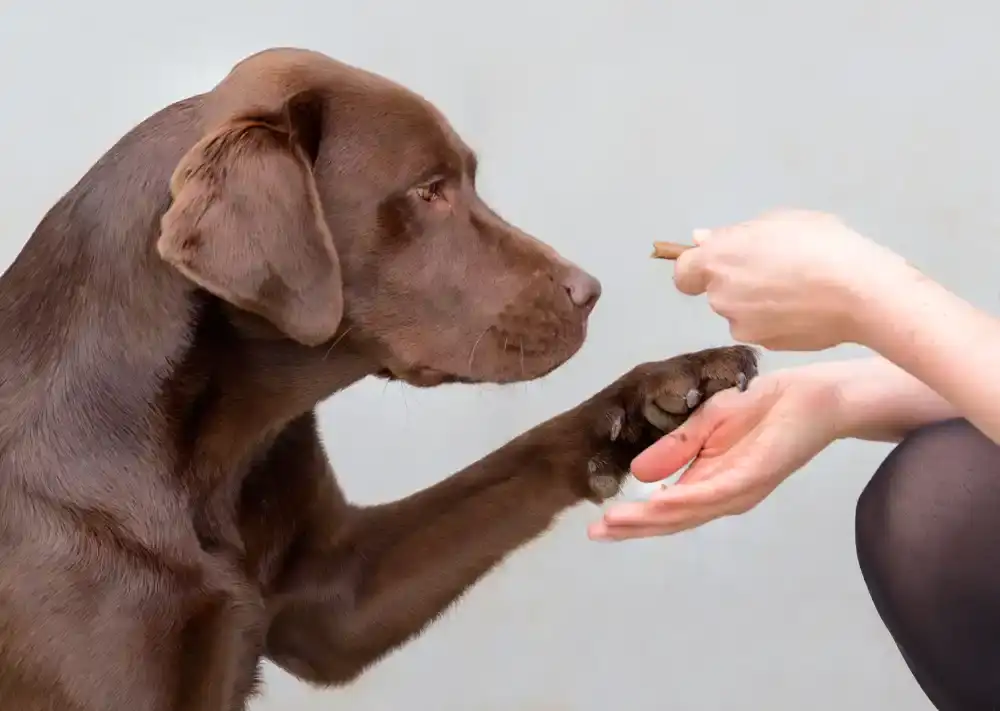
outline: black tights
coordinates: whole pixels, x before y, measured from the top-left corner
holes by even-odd
[[[1000,448],[964,420],[954,420],[928,426],[911,434],[893,450],[862,493],[858,503],[856,521],[857,551],[861,569],[876,607],[918,683],[940,711],[972,711],[1000,709]]]

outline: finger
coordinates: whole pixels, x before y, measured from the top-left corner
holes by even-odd
[[[693,467],[695,474],[686,479],[684,484],[678,483],[653,492],[643,501],[624,501],[613,504],[604,511],[603,520],[610,525],[638,525],[671,523],[698,514],[709,513],[711,509],[724,510],[736,499],[746,495],[745,486],[727,485],[716,480],[713,487],[705,487],[711,480],[698,477],[705,476],[716,476],[712,474],[699,474],[706,467],[697,467],[697,461]],[[666,492],[677,489],[696,490],[684,492],[683,496],[666,496]],[[704,493],[700,490],[709,488],[711,493]],[[682,478],[688,476],[686,471]]]
[[[609,541],[615,542],[633,539],[659,537],[676,534],[702,526],[721,517],[713,514],[705,514],[671,523],[630,526],[620,526],[604,524],[594,524],[587,533],[592,540]]]
[[[708,480],[720,474],[720,465],[718,465],[717,460],[709,460],[695,459],[688,468],[683,471],[674,483],[674,486],[684,484],[686,485]]]
[[[696,246],[707,244],[709,240],[715,240],[720,237],[732,235],[735,232],[743,231],[749,226],[749,222],[736,223],[736,224],[713,228],[712,229],[702,228],[693,230],[692,235],[692,241]]]
[[[767,348],[764,343],[768,337],[766,333],[762,333],[760,326],[752,320],[748,319],[729,319],[730,333],[734,341],[741,343],[755,345]]]
[[[695,245],[701,245],[705,243],[705,241],[711,237],[712,230],[708,229],[695,229],[692,233],[692,240]]]
[[[699,229],[694,231],[692,237],[693,242],[697,245],[702,245],[716,242],[723,239],[728,240],[748,233],[754,228],[756,221],[754,220],[741,221],[743,222],[734,223],[709,229]]]
[[[611,539],[608,532],[608,526],[602,521],[589,524],[587,531],[588,539],[600,541]]]
[[[676,483],[653,492],[646,503],[653,508],[665,511],[674,508],[709,507],[718,506],[723,507],[746,494],[746,478],[736,471],[731,471],[724,473],[718,473],[710,478],[687,483]]]
[[[758,346],[772,352],[804,352],[820,350],[841,344],[827,340],[811,339],[800,334],[775,334],[774,323],[768,324],[766,320],[758,318],[738,319],[729,320],[731,337],[736,342]]]
[[[610,527],[621,526],[671,526],[679,524],[686,520],[712,515],[716,508],[703,506],[683,507],[665,507],[659,502],[649,500],[644,502],[624,502],[610,507],[604,513],[602,520],[604,524]]]
[[[620,528],[608,527],[596,523],[588,532],[588,537],[593,541],[616,542],[630,539],[660,537],[668,534],[672,529],[665,527],[650,526],[642,527]]]
[[[653,482],[669,477],[694,458],[702,448],[719,421],[711,415],[716,410],[707,408],[697,411],[681,426],[658,440],[632,460],[630,470],[635,479],[645,482]]]
[[[679,256],[675,263],[674,278],[675,287],[682,293],[688,295],[697,295],[703,293],[707,288],[710,277],[704,257],[704,248],[696,247],[685,252]]]
[[[768,351],[777,352],[811,352],[828,349],[843,344],[837,340],[815,336],[796,333],[797,334],[773,335],[759,338],[757,344]],[[828,335],[823,332],[823,336]]]

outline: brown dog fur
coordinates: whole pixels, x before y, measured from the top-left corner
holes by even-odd
[[[313,52],[276,48],[243,60],[213,91],[167,106],[127,134],[47,213],[0,285],[0,710],[34,711],[231,711],[244,708],[264,657],[310,683],[347,684],[380,657],[412,638],[507,554],[542,533],[566,507],[612,495],[634,454],[685,419],[694,401],[754,376],[755,354],[744,348],[715,349],[640,366],[592,397],[425,491],[389,504],[357,508],[341,494],[317,433],[313,409],[318,402],[366,376],[400,379],[422,387],[451,382],[513,382],[542,377],[580,348],[600,286],[595,279],[495,214],[475,193],[476,158],[433,105],[394,83]]]

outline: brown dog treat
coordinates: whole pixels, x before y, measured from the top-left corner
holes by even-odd
[[[682,253],[694,247],[692,245],[685,245],[673,242],[657,241],[652,244],[654,244],[654,250],[651,257],[659,259],[676,260]]]

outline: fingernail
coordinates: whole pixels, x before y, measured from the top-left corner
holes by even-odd
[[[603,521],[592,524],[588,528],[588,536],[592,541],[599,542],[607,542],[613,540],[605,523]]]
[[[703,240],[707,238],[711,234],[711,230],[703,228],[699,228],[692,231],[692,239],[695,244],[701,244]]]

